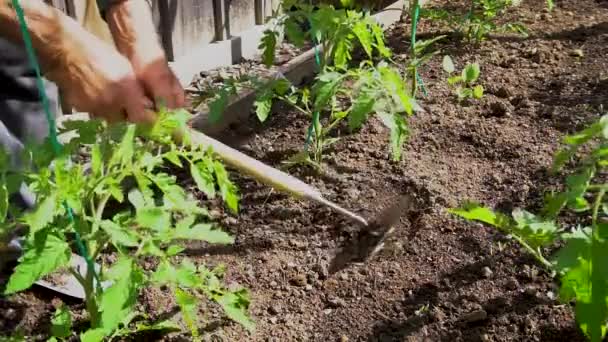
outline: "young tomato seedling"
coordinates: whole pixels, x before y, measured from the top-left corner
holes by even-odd
[[[212,244],[231,244],[235,239],[212,223],[206,209],[179,184],[167,165],[187,169],[198,188],[210,198],[220,195],[232,212],[238,211],[238,194],[223,165],[212,157],[211,152],[191,145],[187,136],[183,136],[183,143],[175,144],[171,138],[176,128],[185,127],[189,114],[184,111],[170,113],[162,111],[154,127],[141,127],[131,124],[106,125],[100,121],[73,121],[65,123],[62,133],[73,137],[64,147],[61,155],[53,159],[49,144],[28,148],[25,157],[33,169],[22,171],[12,170],[5,154],[0,155],[0,221],[5,227],[24,226],[27,230],[23,253],[3,292],[6,296],[28,289],[37,281],[56,271],[70,272],[84,288],[86,309],[89,321],[88,329],[80,334],[81,341],[89,342],[115,338],[137,330],[175,328],[174,322],[159,322],[149,325],[141,322],[142,315],[137,312],[137,300],[141,290],[149,286],[164,287],[172,294],[194,339],[198,339],[198,309],[199,295],[203,295],[222,306],[228,317],[253,330],[253,324],[246,314],[250,299],[244,289],[229,290],[222,285],[222,268],[209,269],[203,265],[197,265],[182,255],[185,240],[197,240]],[[31,212],[21,212],[7,205],[9,196],[24,182],[37,194],[37,208]],[[88,272],[83,276],[69,265],[75,242],[81,241],[91,260],[102,264],[98,272]],[[69,310],[62,308],[54,315],[52,332],[55,339],[65,339],[73,335]],[[104,264],[102,256],[108,253],[115,254],[114,262]],[[141,266],[153,261],[157,266],[153,271]]]
[[[447,82],[451,86],[456,88],[454,90],[460,103],[461,102],[471,98],[476,99],[482,99],[484,92],[483,85],[475,84],[480,76],[480,67],[478,63],[473,63],[466,65],[459,75],[452,75],[455,71],[455,67],[451,57],[445,55],[443,61],[443,69],[450,75]]]
[[[575,301],[576,321],[583,332],[591,341],[598,342],[605,339],[608,314],[606,303],[608,296],[608,275],[605,264],[608,259],[608,241],[606,237],[608,210],[606,195],[608,191],[608,184],[604,176],[608,165],[608,115],[604,115],[600,120],[581,132],[564,139],[565,147],[557,153],[553,167],[554,172],[560,171],[568,162],[576,157],[580,157],[578,165],[566,178],[565,191],[548,195],[544,209],[539,216],[520,209],[516,210],[509,216],[471,202],[450,211],[454,214],[469,220],[481,222],[494,227],[511,237],[536,259],[548,271],[559,278],[561,301],[565,303]],[[580,223],[573,227],[560,227],[556,222],[560,214],[566,208],[581,217]],[[545,256],[544,249],[557,246],[561,247],[550,257]],[[580,156],[578,151],[586,151]]]

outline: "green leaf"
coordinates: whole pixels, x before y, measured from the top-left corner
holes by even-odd
[[[278,32],[268,29],[266,29],[263,33],[262,39],[260,44],[258,48],[262,50],[262,60],[267,67],[274,65],[275,53],[277,42]]]
[[[230,180],[227,172],[223,165],[219,161],[215,161],[213,165],[218,184],[221,192],[222,198],[227,205],[232,211],[234,213],[238,213],[239,207],[239,197],[238,192],[236,187]]]
[[[171,227],[171,219],[170,214],[159,207],[146,207],[137,210],[136,216],[136,220],[138,224],[144,227],[160,232],[167,230]]]
[[[56,193],[52,193],[51,195],[44,199],[34,211],[30,213],[25,214],[24,216],[26,224],[28,225],[30,230],[30,234],[36,233],[51,223],[57,214],[59,208],[57,204],[57,197]]]
[[[257,116],[260,121],[261,122],[265,122],[269,115],[271,111],[272,105],[272,96],[266,96],[264,97],[259,97],[254,101],[254,105],[256,113]]]
[[[175,150],[171,150],[163,155],[164,158],[176,166],[181,167],[179,168],[183,167],[180,157],[180,152],[179,152]]]
[[[442,66],[444,70],[445,71],[450,74],[454,72],[455,70],[455,66],[451,57],[447,55],[446,55],[443,57]]]
[[[544,220],[529,212],[521,209],[515,209],[512,214],[513,218],[517,224],[515,230],[520,237],[524,239],[527,243],[533,247],[544,247],[554,242],[557,237],[558,228],[555,222]]]
[[[9,280],[4,293],[8,295],[27,289],[33,285],[36,281],[58,269],[68,264],[71,258],[71,251],[67,242],[57,236],[49,234],[45,237],[44,241],[35,242],[41,244],[36,246],[28,246],[25,251]]]
[[[132,161],[134,154],[135,137],[136,127],[135,125],[129,125],[121,141],[119,146],[112,155],[109,165],[113,166],[117,164],[121,164],[123,166],[129,165]]]
[[[370,31],[366,22],[359,19],[354,25],[352,29],[359,41],[364,50],[367,54],[369,58],[373,58],[372,47],[372,36]]]
[[[466,82],[464,83],[470,84],[476,81],[480,75],[480,67],[478,63],[471,63],[473,64],[469,64],[463,69],[461,78]]]
[[[380,52],[381,56],[388,58],[391,56],[391,51],[387,48],[385,44],[384,31],[382,27],[376,23],[375,22],[371,25],[372,33],[374,36],[376,44],[376,49]]]
[[[484,93],[484,89],[482,85],[478,85],[473,88],[473,97],[476,99],[480,99],[482,98]]]
[[[109,235],[111,243],[118,246],[135,247],[139,246],[139,239],[136,232],[127,228],[125,228],[109,220],[105,220],[100,223],[100,227]]]
[[[459,208],[447,210],[450,213],[461,217],[467,220],[472,220],[482,222],[488,224],[501,230],[508,230],[511,226],[511,220],[503,214],[494,212],[492,209],[485,207],[473,201],[467,201]]]
[[[285,34],[288,40],[294,44],[295,46],[300,47],[304,45],[305,39],[305,34],[302,30],[299,24],[295,19],[290,17],[285,21],[284,26]]]
[[[63,305],[57,309],[51,321],[51,333],[53,337],[64,339],[71,335],[72,323],[70,311],[66,305]]]
[[[334,72],[325,72],[319,76],[317,82],[316,81],[312,88],[312,91],[315,96],[314,101],[314,109],[317,111],[322,111],[329,102],[335,95],[338,86],[341,80],[341,74]]]
[[[6,183],[5,184],[4,179],[0,178],[0,224],[4,223],[6,221],[8,210],[9,203],[8,202],[9,198],[9,194]]]
[[[247,312],[249,305],[249,299],[248,299],[245,291],[238,292],[230,292],[226,293],[215,300],[222,306],[227,316],[234,321],[240,324],[249,331],[251,332],[255,331],[255,325],[253,321],[248,317]]]
[[[213,169],[208,168],[209,161],[204,160],[195,164],[190,164],[190,172],[193,179],[198,189],[211,199],[215,198],[216,193],[215,186],[215,181],[213,175]]]
[[[103,340],[106,336],[103,329],[98,328],[96,329],[91,329],[80,335],[81,342],[102,342]]]
[[[130,191],[129,190],[128,197],[129,201],[136,209],[140,209],[146,206],[146,201],[142,194],[139,190],[135,189],[134,189]]]
[[[175,256],[179,254],[185,250],[185,248],[181,246],[176,245],[173,245],[169,246],[166,252],[167,256],[172,257],[170,256]]]
[[[447,81],[449,85],[453,85],[455,84],[463,81],[463,78],[460,76],[450,76]]]
[[[112,267],[107,273],[107,279],[112,280],[112,285],[102,293],[99,303],[101,314],[101,323],[98,328],[102,328],[106,335],[110,335],[113,331],[117,329],[122,319],[130,314],[135,308],[140,287],[143,287],[144,277],[142,272],[131,258],[121,257]]]
[[[103,161],[101,149],[99,145],[98,144],[94,144],[91,149],[91,168],[92,176],[95,177],[101,175],[103,166]]]
[[[198,307],[197,309],[198,303],[196,298],[190,294],[176,287],[175,292],[175,298],[177,303],[180,308],[184,320],[186,324],[190,330],[193,337],[196,338],[199,336],[198,327],[198,313],[197,315]]]
[[[216,98],[209,103],[209,123],[217,123],[221,118],[228,104],[229,98],[229,92],[225,89],[221,89],[218,93]]]
[[[219,244],[230,244],[234,243],[234,238],[227,233],[217,228],[210,224],[197,224],[191,228],[185,227],[175,231],[175,238],[179,239],[192,240],[197,240],[206,241],[210,243]]]
[[[350,130],[354,130],[359,129],[366,120],[369,114],[374,108],[375,100],[371,91],[367,89],[363,89],[356,98],[348,117],[348,122]]]
[[[393,161],[399,161],[401,157],[401,150],[404,143],[407,137],[409,132],[405,121],[402,117],[397,114],[391,114],[382,112],[378,114],[383,123],[390,129],[391,152]]]

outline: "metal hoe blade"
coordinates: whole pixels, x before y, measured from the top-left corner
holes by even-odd
[[[400,196],[395,202],[385,208],[367,225],[362,227],[345,245],[336,255],[332,261],[329,268],[330,275],[345,268],[350,263],[359,263],[364,262],[374,256],[383,246],[386,238],[394,229],[395,224],[399,221],[399,219],[411,209],[413,201],[410,195]]]

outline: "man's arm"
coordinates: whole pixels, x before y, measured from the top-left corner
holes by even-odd
[[[20,4],[24,11],[30,36],[46,78],[56,83],[63,92],[68,102],[78,110],[113,121],[128,119],[135,122],[148,122],[156,120],[154,114],[146,109],[152,107],[144,89],[137,78],[130,62],[111,46],[87,31],[74,20],[60,11],[49,6],[41,0],[21,0]],[[19,45],[23,45],[23,38],[15,10],[12,6],[10,0],[0,0],[0,36],[8,39]]]
[[[20,1],[26,17],[29,31],[32,41],[34,47],[41,60],[42,68],[46,70],[55,68],[59,64],[65,49],[67,48],[64,40],[66,21],[67,17],[63,13],[39,0]],[[18,45],[23,45],[23,38],[15,10],[12,5],[10,0],[0,0],[0,36],[9,40]]]

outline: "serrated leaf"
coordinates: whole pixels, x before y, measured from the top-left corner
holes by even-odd
[[[196,298],[190,294],[176,287],[175,292],[175,298],[178,305],[183,316],[183,318],[191,333],[194,338],[199,337],[198,326],[197,308],[198,302]]]
[[[338,86],[341,79],[341,75],[336,72],[326,72],[321,74],[318,79],[313,86],[312,92],[315,94],[314,103],[314,109],[318,111],[323,110],[324,108],[335,95]]]
[[[108,234],[110,238],[110,242],[118,246],[133,247],[137,247],[139,244],[139,239],[137,235],[133,230],[123,227],[119,225],[114,222],[107,220],[105,220],[100,223],[100,227]]]
[[[185,248],[181,246],[177,245],[172,245],[168,247],[166,252],[167,256],[172,257],[170,256],[175,256],[179,254],[185,250]]]
[[[260,121],[261,122],[265,122],[269,115],[271,111],[272,105],[272,97],[260,97],[262,98],[257,98],[254,102],[254,104],[256,115]]]
[[[484,93],[484,89],[482,85],[478,85],[473,88],[473,98],[477,99],[481,99],[482,98]]]
[[[171,227],[171,218],[170,214],[159,207],[143,207],[145,208],[138,209],[136,215],[136,222],[143,227],[151,229],[160,232],[167,230]]]
[[[215,198],[216,193],[215,186],[215,180],[212,174],[205,161],[202,161],[195,164],[190,164],[190,172],[193,179],[198,189],[211,199]]]
[[[349,129],[354,130],[359,129],[366,120],[368,116],[373,109],[374,108],[375,100],[372,96],[372,92],[365,89],[360,92],[356,98],[352,108],[349,114],[348,119]]]
[[[275,51],[277,43],[277,39],[278,33],[272,30],[268,29],[263,32],[263,34],[260,45],[257,47],[262,50],[262,60],[264,64],[268,67],[272,66],[274,63],[275,55]]]
[[[91,329],[80,335],[81,342],[102,342],[106,335],[103,330],[104,329],[97,328],[99,329]]]
[[[193,240],[198,240],[216,244],[230,244],[234,243],[234,238],[227,233],[210,224],[198,224],[190,228],[184,227],[181,229],[175,231],[174,237],[178,239]]]
[[[472,83],[476,81],[480,75],[480,67],[478,63],[471,63],[473,64],[469,64],[463,69],[461,77],[468,84]]]
[[[136,125],[128,125],[126,131],[123,136],[118,148],[113,152],[109,165],[112,166],[118,164],[125,166],[131,163],[134,155],[135,150],[134,152]]]
[[[455,70],[455,66],[451,57],[447,55],[446,54],[443,58],[442,64],[443,70],[450,74],[454,72]]]
[[[222,307],[227,316],[232,320],[240,324],[250,332],[255,331],[255,325],[253,321],[249,318],[247,314],[247,310],[249,306],[249,301],[246,296],[246,292],[243,291],[234,293],[230,292],[226,293],[215,300],[222,306]]]
[[[144,279],[143,274],[131,258],[123,257],[116,262],[106,274],[108,279],[112,280],[112,285],[108,288],[104,290],[99,301],[99,306],[101,313],[101,323],[99,327],[103,330],[106,335],[111,334],[118,326],[123,318],[130,314],[135,308],[140,287],[143,285]]]
[[[555,222],[544,220],[529,212],[521,209],[516,209],[511,213],[517,225],[515,229],[518,235],[526,241],[530,245],[533,247],[543,247],[553,243],[557,236],[558,228]]]
[[[362,20],[358,20],[354,25],[352,29],[357,38],[364,50],[367,54],[369,58],[373,58],[372,47],[372,36],[370,31],[366,22]]]
[[[448,212],[461,217],[467,220],[472,220],[482,222],[503,230],[508,230],[511,225],[509,218],[503,214],[494,212],[492,209],[485,207],[475,202],[469,201],[463,204],[460,208],[449,209]]]
[[[180,157],[180,153],[178,151],[172,150],[163,155],[164,158],[173,164],[181,168],[182,167],[183,167]]]
[[[29,226],[30,232],[32,234],[37,232],[44,228],[51,223],[57,214],[57,210],[59,209],[57,202],[57,196],[54,192],[51,195],[44,199],[34,211],[30,213],[25,214],[24,216],[26,224]]]
[[[400,116],[396,114],[392,114],[382,112],[378,113],[378,114],[382,122],[388,127],[390,131],[391,151],[392,158],[395,162],[400,160],[402,151],[401,150],[404,143],[407,137],[409,132],[405,120]]]
[[[5,182],[4,183],[4,179],[0,178],[0,224],[4,223],[6,220],[8,211],[9,203],[8,204],[9,194],[8,189]]]
[[[305,39],[305,32],[303,32],[299,24],[295,19],[290,17],[285,21],[284,26],[285,34],[288,40],[294,44],[295,46],[300,47],[304,45]]]
[[[53,337],[64,339],[71,335],[72,325],[72,321],[70,311],[66,305],[63,305],[57,309],[51,320],[51,333]]]
[[[463,81],[463,78],[460,76],[452,76],[448,78],[447,81],[449,85],[453,85],[455,84]]]
[[[9,294],[15,293],[29,288],[37,281],[43,277],[68,264],[71,258],[71,251],[67,242],[57,236],[48,234],[43,241],[36,241],[42,245],[31,246],[26,249],[24,255],[19,259],[19,263],[16,267],[7,284],[4,293]]]
[[[218,93],[216,98],[211,101],[208,106],[209,108],[209,123],[217,123],[221,119],[224,112],[228,104],[229,98],[229,93],[225,89],[221,89]]]
[[[223,165],[218,161],[214,161],[213,165],[218,185],[219,186],[222,198],[228,207],[234,213],[238,213],[239,207],[239,197],[238,192],[236,187],[230,180],[227,172]]]
[[[91,168],[92,176],[95,177],[99,176],[102,172],[103,162],[102,154],[100,146],[98,144],[94,144],[91,149]]]

